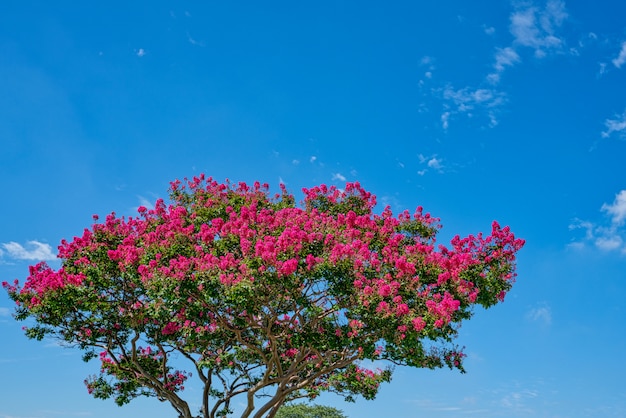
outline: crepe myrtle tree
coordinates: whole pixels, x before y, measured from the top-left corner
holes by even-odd
[[[440,221],[418,208],[412,215],[407,210],[394,217],[389,207],[375,214],[375,197],[356,183],[348,183],[343,190],[323,185],[305,190],[300,206],[281,184],[281,192],[272,196],[267,185],[222,184],[204,176],[171,183],[169,203],[158,199],[152,210],[139,206],[137,217],[108,216],[72,240],[61,242],[57,253],[63,264],[57,271],[42,263],[30,267],[30,275],[24,282],[2,283],[16,304],[15,318],[21,320],[32,319],[33,326],[25,328],[28,338],[53,337],[84,351],[84,360],[100,359],[100,372],[84,380],[90,394],[99,399],[113,398],[120,406],[142,395],[169,402],[181,418],[230,416],[235,398],[244,400],[243,417],[274,417],[281,405],[299,398],[313,399],[322,392],[335,392],[351,402],[356,395],[373,400],[381,383],[390,381],[393,365],[435,369],[446,366],[463,372],[463,351],[453,344],[461,321],[471,317],[474,305],[489,307],[503,300],[515,277],[515,254],[525,243],[494,221],[490,235],[455,236],[448,248],[434,244]],[[191,384],[197,397],[193,402],[201,410],[192,412],[184,394],[184,387]],[[364,364],[383,364],[388,368],[369,370]]]

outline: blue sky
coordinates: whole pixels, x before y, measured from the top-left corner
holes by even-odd
[[[381,388],[377,401],[348,404],[328,395],[319,401],[342,409],[349,417],[626,417],[624,312],[626,240],[626,7],[619,2],[591,2],[582,0],[387,2],[360,1],[274,2],[155,1],[147,2],[38,2],[26,0],[5,2],[0,19],[0,181],[4,203],[0,208],[0,280],[25,279],[28,265],[54,258],[59,240],[77,235],[92,222],[91,214],[133,214],[137,207],[165,196],[169,181],[203,172],[217,179],[269,182],[276,191],[281,181],[294,192],[320,183],[340,185],[356,179],[396,211],[420,205],[442,220],[441,243],[455,235],[488,231],[494,218],[528,242],[519,255],[517,282],[503,305],[480,312],[462,328],[458,343],[467,347],[467,374],[397,368],[393,382]],[[11,315],[13,307],[5,292],[0,292],[0,418],[17,418],[174,416],[172,409],[154,400],[136,401],[123,408],[90,397],[81,381],[99,366],[80,362],[80,354],[52,342],[28,341]]]

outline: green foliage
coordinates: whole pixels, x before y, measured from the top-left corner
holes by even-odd
[[[303,403],[299,403],[295,404],[291,404],[285,405],[280,408],[274,418],[346,418],[342,411],[333,407],[318,405],[311,405]]]

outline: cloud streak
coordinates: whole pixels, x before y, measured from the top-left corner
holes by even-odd
[[[601,133],[602,138],[610,138],[613,134],[617,134],[621,139],[626,139],[626,109],[622,115],[616,115],[614,119],[606,119],[605,124],[606,130]]]
[[[339,180],[338,181],[344,182],[346,181],[346,177],[340,173],[333,173],[332,176],[332,180],[335,181]]]
[[[511,67],[520,62],[521,60],[519,55],[514,48],[510,47],[504,48],[496,48],[494,68],[495,72],[491,73],[487,76],[487,80],[493,84],[497,84],[500,80],[500,75],[504,72],[507,67]]]
[[[613,65],[617,68],[621,68],[624,63],[626,63],[626,41],[622,43],[620,52],[616,58],[612,60]]]

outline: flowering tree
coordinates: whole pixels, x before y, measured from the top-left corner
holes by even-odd
[[[172,405],[181,417],[214,417],[230,415],[233,399],[241,395],[246,406],[241,417],[273,417],[284,403],[300,398],[315,398],[322,390],[339,394],[349,400],[358,395],[373,400],[380,383],[391,380],[391,370],[370,370],[362,366],[364,360],[416,367],[462,369],[463,352],[453,344],[461,320],[470,318],[474,304],[489,307],[502,300],[514,281],[515,255],[524,242],[494,222],[490,236],[454,237],[449,248],[434,245],[439,221],[418,208],[412,216],[407,210],[395,217],[388,207],[379,214],[374,214],[375,197],[355,183],[346,185],[345,190],[323,186],[304,189],[305,199],[300,207],[282,186],[282,193],[270,196],[267,185],[221,184],[204,176],[171,184],[170,205],[159,199],[154,209],[138,208],[139,217],[123,218],[112,214],[70,242],[63,240],[58,251],[63,266],[55,271],[43,263],[32,266],[26,282],[2,283],[17,304],[16,319],[34,318],[34,326],[25,329],[30,338],[54,337],[85,351],[84,359],[100,358],[100,373],[85,380],[89,392],[97,398],[113,398],[120,406],[139,396],[153,396]],[[182,393],[187,380],[193,376],[199,392],[200,415],[193,414]],[[176,369],[187,363],[190,371]]]

